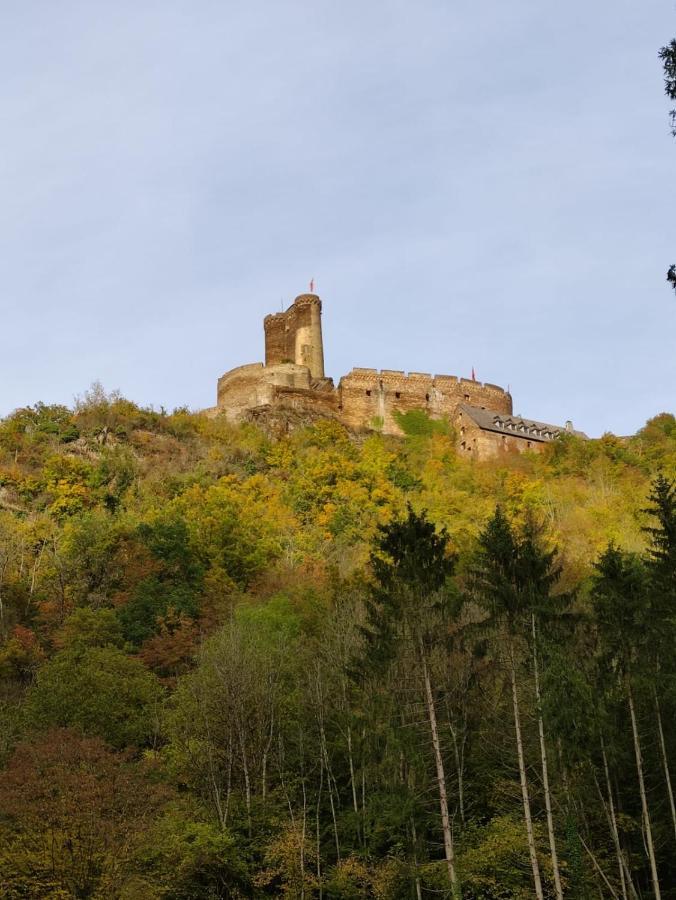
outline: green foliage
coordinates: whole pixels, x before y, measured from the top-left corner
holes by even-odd
[[[155,729],[155,719],[162,696],[162,691],[154,676],[146,671],[139,661],[127,656],[121,649],[112,646],[80,648],[73,646],[59,652],[39,671],[36,682],[29,692],[26,709],[28,721],[34,728],[69,727],[79,728],[85,734],[101,737],[113,746],[142,745],[149,741]]]
[[[408,437],[429,437],[436,434],[449,435],[452,431],[449,423],[446,419],[438,420],[433,420],[425,410],[421,409],[414,409],[403,413],[395,410],[393,415],[397,424]]]
[[[147,836],[147,841],[137,855],[137,861],[145,877],[146,890],[152,888],[158,896],[170,900],[200,900],[205,897],[237,896],[237,889],[245,887],[248,880],[247,866],[235,839],[231,832],[199,817],[199,809],[188,805],[174,803],[167,808]]]
[[[81,651],[89,647],[105,647],[109,646],[119,648],[123,646],[123,638],[122,631],[118,617],[113,609],[94,609],[85,607],[76,610],[67,618],[57,634],[57,642],[62,648]]]
[[[354,438],[334,421],[321,422],[276,436],[258,427],[177,411],[144,409],[96,385],[72,410],[38,405],[0,421],[0,881],[9,897],[272,897],[410,899],[447,892],[437,764],[429,714],[434,711],[463,897],[532,897],[514,722],[512,673],[521,712],[522,746],[546,898],[553,894],[540,761],[539,721],[548,753],[553,819],[566,897],[596,896],[599,882],[622,894],[608,805],[613,798],[621,847],[640,897],[652,892],[626,691],[632,689],[664,898],[676,880],[658,713],[668,760],[676,747],[674,500],[676,419],[657,415],[635,437],[586,441],[568,434],[539,454],[481,462],[458,456],[451,433],[421,412],[403,417],[404,440],[376,434]],[[540,703],[535,695],[533,650],[539,664]],[[95,849],[85,860],[79,834]]]
[[[524,824],[513,817],[501,816],[493,820],[485,826],[477,828],[467,836],[468,847],[461,854],[459,863],[464,897],[468,900],[531,900],[533,893],[532,876],[523,863],[528,854]],[[538,841],[542,867],[546,869],[547,847],[542,830],[538,828]]]

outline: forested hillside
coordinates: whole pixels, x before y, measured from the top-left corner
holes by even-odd
[[[676,759],[676,419],[658,414],[633,438],[584,441],[569,435],[537,454],[478,463],[457,456],[449,428],[416,415],[405,417],[405,439],[350,435],[330,420],[296,427],[288,435],[188,413],[149,411],[95,387],[71,408],[36,404],[0,421],[0,895],[7,898],[380,898],[676,898]]]

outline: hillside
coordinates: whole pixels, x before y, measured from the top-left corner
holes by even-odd
[[[676,418],[657,414],[636,436],[586,441],[567,434],[539,452],[482,462],[458,456],[450,427],[416,414],[401,418],[405,438],[351,434],[335,421],[294,422],[291,432],[189,413],[147,410],[95,387],[72,408],[36,404],[0,421],[0,882],[7,898],[411,898],[456,894],[465,898],[517,898],[546,897],[650,897],[657,879],[664,897],[676,897],[676,815],[669,789],[676,745],[676,492]]]

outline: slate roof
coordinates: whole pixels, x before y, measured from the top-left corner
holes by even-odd
[[[527,419],[517,416],[500,413],[494,411],[462,404],[460,408],[482,430],[521,437],[540,442],[547,442],[555,439],[569,430],[565,427],[559,426]],[[571,433],[583,438],[588,437],[582,432],[573,430]]]

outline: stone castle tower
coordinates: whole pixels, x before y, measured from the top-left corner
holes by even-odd
[[[321,300],[316,294],[302,294],[297,297],[291,307],[283,312],[266,316],[264,320],[265,342],[265,366],[269,367],[287,363],[291,363],[308,368],[313,379],[324,379],[324,361],[321,316]]]

